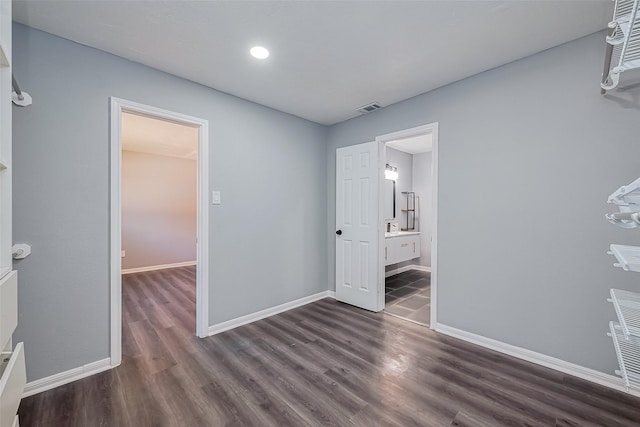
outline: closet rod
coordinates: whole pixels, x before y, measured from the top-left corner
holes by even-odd
[[[24,97],[20,88],[16,80],[14,75],[12,73],[12,84],[14,92],[16,92],[16,94],[19,100],[24,100]]]

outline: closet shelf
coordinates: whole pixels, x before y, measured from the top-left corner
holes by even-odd
[[[615,373],[622,377],[625,387],[628,391],[629,387],[640,388],[640,338],[633,336],[629,336],[624,334],[619,324],[610,321],[610,331],[608,335],[612,337],[620,368],[620,370]]]
[[[608,197],[607,202],[610,203],[615,204],[619,206],[636,205],[640,206],[640,178],[639,178],[629,184],[621,186]]]
[[[614,255],[618,262],[614,265],[621,268],[626,271],[640,272],[640,247],[614,244],[610,244],[610,254]]]
[[[630,184],[622,186],[610,195],[607,200],[608,203],[616,205],[619,211],[615,213],[606,214],[606,219],[610,222],[622,228],[636,228],[640,226],[640,177]]]
[[[611,298],[609,301],[613,303],[619,322],[622,332],[626,335],[631,335],[640,338],[640,294],[638,293],[615,289],[610,289]]]
[[[640,15],[639,11],[640,5],[640,0],[616,0],[615,5],[613,19],[609,24],[609,33],[605,41],[609,44],[605,58],[605,68],[601,85],[603,92],[613,89],[618,85],[621,72],[632,69],[640,68]]]

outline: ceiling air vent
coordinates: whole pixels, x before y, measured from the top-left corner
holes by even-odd
[[[362,114],[366,114],[374,111],[383,107],[379,104],[374,102],[363,106],[357,109],[358,112]]]

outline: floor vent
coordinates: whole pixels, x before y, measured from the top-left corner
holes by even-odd
[[[358,112],[362,114],[366,114],[374,111],[383,107],[379,104],[374,102],[363,106],[357,109]]]

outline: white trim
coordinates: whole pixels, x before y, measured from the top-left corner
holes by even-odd
[[[438,121],[430,124],[415,127],[378,136],[374,139],[381,144],[380,170],[384,171],[386,159],[386,142],[429,133],[432,133],[432,217],[431,266],[431,293],[430,297],[431,301],[430,320],[431,330],[437,323],[437,255],[438,203]],[[384,245],[379,245],[379,271],[384,271]],[[383,309],[384,307],[384,280],[381,280],[378,285],[378,293]],[[384,225],[381,219],[379,238],[384,240]],[[383,188],[380,183],[379,192]],[[387,277],[386,273],[379,277]],[[382,201],[380,203],[381,208],[382,210]],[[382,180],[382,172],[380,175]]]
[[[444,334],[486,348],[558,371],[592,382],[637,396],[640,396],[640,390],[625,390],[621,378],[578,365],[556,358],[479,335],[441,324],[437,324],[434,328],[436,332]]]
[[[439,148],[439,125],[437,121],[430,126],[432,126],[432,202],[432,224],[431,231],[432,233],[431,248],[430,305],[430,326],[433,330],[437,324],[437,314],[438,300],[437,296],[438,280],[437,268],[438,264],[437,256],[438,250],[438,201],[438,191],[439,185],[438,180]]]
[[[111,127],[110,132],[111,157],[110,162],[110,269],[110,350],[112,367],[120,364],[122,356],[121,351],[122,295],[121,290],[121,236],[120,232],[122,227],[121,220],[121,198],[120,194],[122,169],[121,168],[121,115],[122,107],[118,99],[111,97],[110,123]]]
[[[400,267],[399,268],[392,270],[386,271],[385,274],[385,278],[393,276],[407,271],[414,270],[427,272],[431,273],[432,270],[431,267],[424,266],[418,265],[410,265],[406,266]]]
[[[197,126],[199,130],[198,153],[197,261],[196,286],[197,299],[196,304],[196,334],[200,337],[207,337],[209,316],[209,260],[206,255],[209,248],[209,140],[208,121],[178,113],[114,97],[111,97],[110,136],[111,151],[110,226],[110,288],[110,308],[111,323],[110,342],[111,366],[120,365],[122,356],[122,340],[121,335],[122,319],[121,258],[121,185],[122,163],[121,159],[122,143],[121,118],[123,110],[152,117],[176,122],[192,126]]]
[[[386,144],[382,141],[376,138],[378,145],[379,172],[378,175],[378,214],[379,220],[378,229],[378,251],[377,286],[376,290],[377,294],[377,312],[382,311],[385,307],[385,258],[386,246],[385,237],[386,225],[384,216],[381,214],[384,210],[384,197],[382,197],[382,192],[384,187],[386,164]]]
[[[197,265],[197,261],[186,261],[188,262],[183,262],[167,264],[147,266],[145,267],[140,267],[125,269],[121,270],[121,274],[125,275],[134,273],[143,272],[175,268],[189,266]]]
[[[210,206],[209,199],[209,165],[210,161],[209,146],[209,125],[207,120],[202,120],[198,119],[200,125],[199,130],[198,153],[198,209],[197,228],[198,232],[197,237],[197,263],[196,280],[197,284],[196,289],[197,293],[196,300],[196,332],[197,336],[202,338],[208,336],[209,314],[209,288],[210,284],[209,277],[209,227],[210,217],[209,210]]]
[[[72,382],[110,369],[112,368],[110,358],[106,358],[82,366],[30,382],[26,384],[22,397],[25,398]]]
[[[208,330],[209,336],[230,330],[237,327],[257,321],[295,308],[329,297],[335,299],[335,291],[324,291],[319,293],[315,294],[295,300],[269,308],[224,322],[209,326]]]

